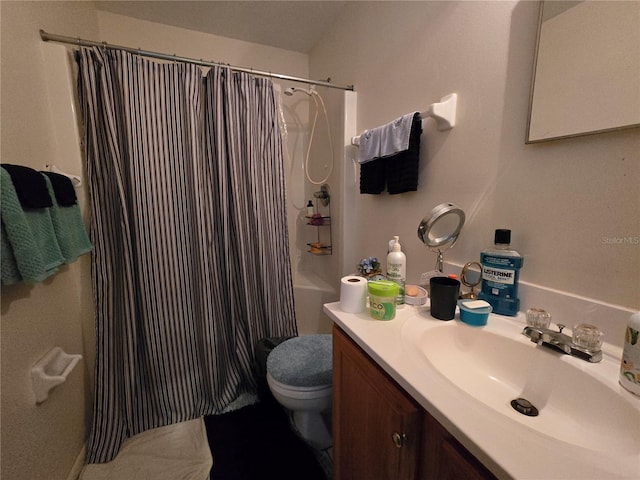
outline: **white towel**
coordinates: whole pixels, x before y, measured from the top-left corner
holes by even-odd
[[[80,480],[173,480],[177,479],[190,480],[199,480],[208,479],[213,463],[212,455],[208,442],[204,420],[200,418],[153,429],[140,433],[125,440],[115,459],[106,463],[85,465],[81,472]]]
[[[358,162],[362,164],[374,160],[380,156],[381,133],[380,129],[383,127],[378,127],[371,130],[367,130],[360,135],[360,138],[358,152]]]
[[[406,150],[409,148],[409,142],[413,118],[416,112],[413,112],[402,116],[387,124],[370,130],[366,130],[360,137],[358,160],[359,163],[365,163],[378,158],[387,157]]]

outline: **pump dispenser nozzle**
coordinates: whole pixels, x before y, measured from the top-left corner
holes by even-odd
[[[391,251],[396,252],[400,252],[401,250],[401,246],[399,242],[399,236],[394,236],[394,241],[393,246]]]

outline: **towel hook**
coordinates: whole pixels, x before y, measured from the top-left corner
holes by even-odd
[[[46,170],[55,173],[68,177],[71,181],[74,187],[81,187],[82,183],[81,177],[76,175],[68,174],[62,171],[54,164],[45,165]]]

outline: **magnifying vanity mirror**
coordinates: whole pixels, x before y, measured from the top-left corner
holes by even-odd
[[[474,290],[474,288],[480,284],[482,279],[482,265],[478,262],[467,262],[463,268],[460,277],[460,282],[471,289],[470,292],[464,293],[460,297],[464,299],[477,299],[478,297]]]
[[[640,126],[640,1],[546,1],[541,3],[539,21],[538,38],[530,96],[530,104],[526,143],[533,143],[555,139],[571,137]]]
[[[417,232],[420,239],[429,249],[437,254],[435,270],[439,272],[443,272],[443,252],[452,247],[456,242],[465,221],[465,215],[462,209],[451,203],[443,203],[438,205],[426,216],[422,219]]]

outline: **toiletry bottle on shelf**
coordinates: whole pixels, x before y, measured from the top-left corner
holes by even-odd
[[[517,315],[519,309],[518,288],[519,271],[523,264],[523,258],[517,251],[510,249],[511,231],[507,229],[496,229],[493,246],[481,252],[480,261],[482,268],[482,285],[478,298],[490,303],[494,313],[511,316]]]
[[[309,200],[307,206],[307,217],[312,217],[314,213],[314,206],[311,200]]]
[[[627,390],[635,394],[640,396],[640,311],[632,315],[625,330],[625,334],[623,350],[619,379],[619,383]]]
[[[396,305],[404,305],[405,301],[406,260],[406,256],[401,250],[401,246],[399,242],[399,236],[394,236],[394,243],[390,253],[387,256],[387,279],[399,285],[399,291],[396,300]]]

